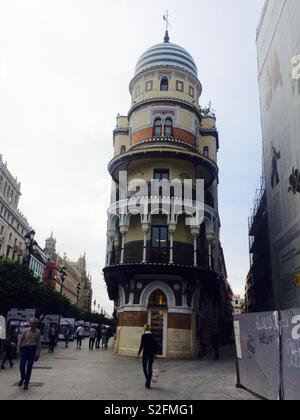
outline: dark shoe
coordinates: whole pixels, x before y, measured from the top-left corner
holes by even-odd
[[[151,381],[147,380],[146,384],[146,388],[149,389],[151,388]]]
[[[20,382],[18,384],[19,387],[22,387],[24,383],[24,380],[20,380]]]
[[[3,364],[1,367],[2,370],[5,370],[5,366]]]
[[[30,386],[26,383],[25,382],[23,389],[24,391],[28,391],[28,388]]]

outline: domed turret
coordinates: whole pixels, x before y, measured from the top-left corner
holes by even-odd
[[[191,74],[196,77],[198,77],[198,70],[194,60],[190,54],[186,50],[180,46],[176,44],[171,43],[167,40],[169,39],[166,35],[165,42],[160,44],[155,45],[147,50],[140,58],[136,66],[135,72],[135,76],[147,70],[160,67],[165,68],[175,68],[183,70]]]

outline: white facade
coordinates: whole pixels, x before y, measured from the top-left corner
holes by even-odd
[[[29,225],[26,219],[18,209],[19,200],[21,195],[20,184],[11,174],[2,159],[2,155],[0,155],[0,258],[6,258],[15,261],[22,261],[26,247],[24,237],[30,229]]]
[[[300,0],[267,0],[265,6],[259,28],[257,41],[261,108],[265,173],[267,196],[268,212],[270,223],[270,233],[274,297],[276,306],[285,309],[299,307],[300,301]]]

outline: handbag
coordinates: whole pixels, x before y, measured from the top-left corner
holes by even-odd
[[[156,383],[154,384],[158,383],[159,375],[159,370],[157,365],[157,363],[153,369],[152,375],[152,379],[151,379],[153,383]]]

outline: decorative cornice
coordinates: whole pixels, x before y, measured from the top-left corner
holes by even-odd
[[[180,105],[183,107],[187,108],[193,112],[197,113],[196,114],[199,118],[201,121],[202,117],[201,108],[187,101],[173,97],[154,97],[152,98],[146,99],[140,102],[133,105],[129,111],[128,115],[128,119],[130,119],[132,113],[141,107],[150,104],[163,102],[163,103],[167,102],[176,105]]]

